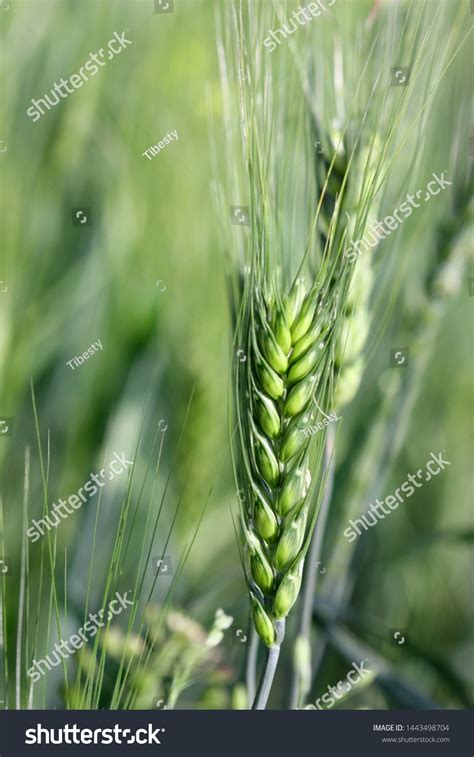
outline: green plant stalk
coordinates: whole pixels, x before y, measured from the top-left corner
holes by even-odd
[[[27,583],[27,553],[28,549],[26,533],[26,528],[28,508],[29,487],[30,475],[30,450],[28,446],[25,451],[24,484],[22,518],[23,531],[21,555],[21,566],[20,585],[18,603],[17,642],[16,649],[16,709],[21,709],[22,705],[21,694],[21,665],[22,655],[21,655],[23,636],[23,623],[25,611],[28,607],[25,607],[25,594]]]
[[[272,685],[276,671],[280,654],[281,644],[283,640],[285,628],[285,619],[279,621],[275,621],[275,626],[277,637],[277,643],[267,648],[267,656],[264,669],[262,675],[256,694],[252,707],[253,710],[261,710],[265,709],[267,704]]]
[[[323,497],[308,556],[302,595],[302,604],[298,635],[296,640],[290,697],[290,709],[299,708],[311,685],[311,641],[310,636],[314,599],[316,590],[319,561],[321,553],[326,523],[333,490],[335,467],[334,453],[335,433],[334,427],[330,426],[327,433],[323,477],[325,481]]]
[[[250,641],[247,649],[245,673],[245,678],[247,693],[247,698],[249,702],[253,702],[256,694],[256,675],[257,661],[259,646],[259,637],[253,624],[253,622],[249,632],[250,636]]]

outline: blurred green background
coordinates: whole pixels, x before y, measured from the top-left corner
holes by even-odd
[[[0,439],[1,487],[4,549],[14,568],[8,591],[18,593],[22,526],[21,516],[25,447],[31,447],[29,517],[39,517],[42,509],[42,487],[31,395],[33,384],[43,444],[50,432],[50,502],[75,492],[114,450],[133,455],[141,428],[144,434],[134,469],[139,482],[153,457],[153,437],[160,421],[166,429],[155,497],[157,508],[166,480],[171,476],[154,554],[159,554],[172,524],[174,533],[166,550],[176,566],[208,500],[204,519],[173,598],[173,604],[208,629],[219,606],[235,618],[222,643],[217,680],[205,673],[187,689],[177,707],[231,707],[231,686],[241,678],[245,644],[236,644],[236,629],[247,629],[247,599],[230,510],[236,496],[228,450],[227,402],[231,333],[224,274],[224,246],[230,244],[229,220],[218,215],[212,197],[211,143],[223,163],[220,87],[215,44],[214,12],[225,3],[208,0],[175,0],[173,13],[155,13],[152,0],[11,1],[9,10],[0,10],[2,84],[0,137],[8,149],[0,154],[1,187],[0,328],[0,417],[13,417],[13,434]],[[390,493],[433,452],[445,449],[450,468],[369,533],[350,572],[351,594],[338,623],[360,650],[371,649],[386,662],[388,683],[357,692],[344,706],[417,706],[429,700],[444,708],[473,705],[472,576],[472,477],[473,323],[468,271],[458,293],[446,308],[400,450],[385,468],[381,498]],[[372,352],[357,399],[344,412],[339,435],[335,493],[322,560],[326,570],[319,583],[315,638],[323,652],[323,619],[349,559],[337,551],[347,519],[346,508],[364,471],[359,454],[395,379],[389,364],[391,349],[412,345],[430,252],[435,248],[439,224],[451,211],[452,197],[445,193],[408,220],[389,243],[394,255],[403,246],[407,268],[387,327]],[[424,186],[432,172],[446,169],[457,128],[463,140],[469,128],[449,112],[456,87],[469,97],[466,50],[439,88],[432,134],[421,137],[432,145],[410,187]],[[67,550],[70,625],[83,604],[96,504],[94,497],[58,528],[58,554]],[[68,77],[114,35],[125,31],[133,43],[80,88],[35,123],[25,114],[32,98],[42,98],[61,77]],[[98,603],[126,485],[125,476],[103,491],[91,603]],[[350,668],[343,649],[331,643],[325,650],[311,702]],[[402,153],[390,176],[384,204],[388,212],[398,204],[399,182],[409,168]],[[273,691],[273,706],[285,706],[291,652],[288,648]],[[74,371],[65,364],[100,338],[103,348]],[[133,575],[133,558],[146,524],[141,506],[125,576]],[[179,137],[150,161],[141,154],[175,129]],[[384,439],[390,431],[399,398],[392,401],[381,424]],[[30,555],[31,592],[34,597],[39,552],[34,546]],[[90,225],[73,225],[73,209],[88,208]],[[171,584],[165,576],[158,581],[153,595],[158,605]],[[61,703],[60,685],[51,683],[47,705]],[[15,639],[16,618],[14,604],[9,604],[8,635]],[[375,311],[374,332],[381,325],[387,300]],[[393,630],[401,630],[408,641],[403,648],[393,640]],[[229,205],[245,205],[248,198],[231,195]],[[373,3],[360,2],[356,10],[366,15]],[[362,498],[358,508],[366,510],[371,500]],[[394,272],[388,264],[384,287]]]

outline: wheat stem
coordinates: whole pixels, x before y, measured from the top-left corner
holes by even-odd
[[[325,483],[323,498],[321,504],[316,528],[313,533],[307,559],[307,566],[302,595],[302,605],[298,638],[300,645],[304,645],[307,651],[307,659],[308,669],[306,674],[302,676],[298,661],[294,659],[292,682],[290,696],[290,710],[301,706],[302,699],[310,688],[311,680],[311,649],[310,640],[311,624],[317,580],[318,569],[329,508],[331,502],[334,482],[335,464],[334,454],[335,434],[334,426],[329,426],[327,435],[325,449],[324,469],[322,478]]]
[[[252,708],[254,710],[265,710],[277,668],[280,653],[281,643],[284,637],[285,625],[285,619],[274,621],[275,629],[277,637],[277,643],[267,648],[267,655],[265,664]]]
[[[303,593],[303,599],[301,619],[301,634],[309,639],[313,602],[317,579],[319,560],[321,554],[324,534],[333,490],[335,467],[334,451],[335,433],[334,427],[329,427],[326,443],[325,454],[325,472],[322,477],[326,479],[324,494],[319,513],[317,526],[313,534],[311,546],[308,555],[308,568]]]
[[[250,631],[250,641],[247,648],[246,669],[246,683],[248,702],[253,702],[256,694],[256,675],[257,661],[259,646],[259,637],[253,624]]]

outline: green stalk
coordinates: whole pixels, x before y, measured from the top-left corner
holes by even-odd
[[[252,702],[255,698],[256,692],[256,671],[259,646],[259,637],[253,624],[250,630],[250,641],[247,648],[245,676],[248,702]]]
[[[284,636],[285,628],[285,619],[279,621],[275,621],[275,628],[277,636],[277,643],[267,648],[267,655],[265,664],[252,708],[254,710],[264,710],[266,707],[276,671],[280,654],[281,644]]]
[[[307,564],[303,589],[299,631],[295,644],[292,680],[290,696],[290,709],[299,708],[311,685],[311,641],[310,637],[313,608],[317,582],[318,569],[327,519],[332,496],[335,468],[334,450],[335,436],[334,426],[329,426],[326,441],[323,480],[325,481],[324,492],[316,527],[313,533],[310,549],[308,553]]]

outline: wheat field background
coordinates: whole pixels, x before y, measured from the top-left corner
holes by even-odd
[[[230,224],[230,206],[247,206],[250,199],[228,189],[229,217],[219,213],[213,200],[213,150],[219,166],[225,159],[222,101],[215,41],[215,11],[226,4],[211,0],[175,0],[173,12],[156,12],[152,0],[89,1],[13,0],[0,11],[1,63],[0,418],[14,419],[0,439],[1,553],[9,574],[3,578],[3,650],[0,677],[3,705],[26,707],[31,693],[26,672],[37,634],[36,656],[49,650],[56,634],[48,558],[41,573],[41,544],[30,544],[27,567],[22,549],[27,523],[42,516],[45,494],[38,436],[45,465],[49,445],[48,503],[73,494],[117,452],[134,459],[132,489],[125,474],[106,485],[100,495],[92,497],[55,529],[54,568],[61,629],[69,635],[80,625],[85,606],[100,607],[117,527],[127,490],[137,513],[126,524],[127,551],[115,573],[123,591],[134,585],[138,555],[151,530],[147,507],[155,514],[165,493],[156,534],[144,559],[144,594],[152,592],[147,617],[158,638],[147,670],[138,664],[133,684],[127,681],[119,706],[202,708],[242,707],[241,684],[248,631],[247,598],[231,512],[238,495],[230,461],[227,403],[230,364],[234,358],[225,277],[225,248],[249,230]],[[433,453],[443,451],[451,466],[363,537],[349,571],[348,594],[328,638],[323,635],[334,592],[347,565],[347,504],[360,493],[361,512],[371,504],[363,483],[375,459],[362,456],[374,429],[373,449],[381,449],[396,433],[398,390],[424,350],[415,340],[432,255],[452,206],[457,177],[450,175],[454,186],[426,204],[384,242],[384,264],[376,294],[369,353],[360,389],[339,423],[335,487],[322,554],[313,622],[319,672],[307,700],[309,704],[348,671],[352,660],[368,656],[376,662],[376,679],[337,705],[341,707],[472,707],[472,527],[473,268],[464,272],[458,294],[446,304],[397,455],[383,462],[383,480],[372,496],[388,496]],[[408,188],[414,191],[448,168],[454,142],[464,144],[466,172],[472,164],[472,128],[467,107],[471,83],[468,45],[464,45],[438,87],[429,133],[414,131],[392,167],[382,203],[388,214],[401,200],[415,145],[420,155]],[[61,77],[69,77],[117,31],[133,42],[81,87],[35,122],[26,113],[32,99],[42,98]],[[78,659],[90,671],[87,649],[69,663],[69,693],[59,666],[34,691],[36,706],[84,706],[85,678],[77,674]],[[135,660],[125,617],[117,619],[93,705],[111,707],[121,651]],[[338,2],[329,15],[316,21],[327,35],[343,23],[355,32],[358,17],[369,15],[373,2]],[[292,656],[291,645],[284,650],[270,705],[286,708]],[[205,647],[219,607],[234,620],[217,646]],[[178,136],[150,160],[142,153],[175,129]],[[103,346],[73,370],[67,363],[98,341]],[[392,353],[409,348],[409,365],[393,366]],[[152,562],[163,554],[168,558],[168,575],[156,574]],[[27,515],[24,511],[25,455],[29,456]],[[165,601],[171,606],[161,626],[156,619]],[[143,650],[144,631],[134,628],[134,642]],[[295,184],[306,162],[294,160]],[[88,223],[79,225],[76,210],[82,208]],[[26,603],[22,621],[17,610],[21,596]],[[21,670],[15,674],[20,632]],[[180,560],[196,538],[180,572]],[[466,3],[465,24],[473,23]]]

